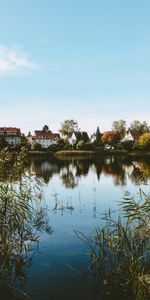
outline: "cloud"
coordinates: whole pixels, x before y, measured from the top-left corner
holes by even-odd
[[[32,63],[28,58],[27,54],[23,53],[20,48],[16,47],[11,49],[6,46],[2,44],[0,44],[0,73],[12,73],[25,70],[33,70],[36,68],[36,64]]]

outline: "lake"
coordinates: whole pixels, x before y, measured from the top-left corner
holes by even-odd
[[[90,259],[89,254],[89,250],[85,242],[77,236],[77,232],[81,232],[85,236],[89,237],[93,236],[95,228],[104,226],[105,223],[103,219],[105,213],[110,209],[116,217],[119,203],[123,198],[124,194],[127,190],[132,194],[138,194],[141,187],[145,192],[149,190],[150,168],[150,159],[124,158],[106,157],[108,158],[84,159],[56,159],[46,160],[34,159],[27,170],[43,181],[43,200],[37,200],[36,206],[39,202],[47,209],[48,215],[48,221],[52,231],[48,233],[41,231],[38,246],[28,253],[30,263],[26,268],[26,281],[22,280],[21,287],[23,291],[27,292],[32,300],[67,299],[100,299],[93,287],[88,277]]]

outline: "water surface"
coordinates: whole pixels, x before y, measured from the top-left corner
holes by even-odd
[[[74,159],[66,160],[62,159],[50,160],[36,160],[32,161],[28,171],[34,174],[43,181],[44,197],[41,204],[47,205],[49,221],[52,230],[52,234],[42,233],[40,236],[40,241],[37,248],[29,253],[29,257],[32,257],[31,264],[27,269],[27,277],[26,282],[23,282],[23,290],[27,292],[33,300],[66,299],[99,299],[87,278],[88,268],[90,260],[88,253],[88,249],[85,243],[76,236],[76,231],[82,232],[85,236],[92,236],[96,227],[104,225],[103,217],[105,212],[109,209],[115,212],[118,208],[118,202],[122,199],[124,194],[127,190],[134,194],[139,193],[140,187],[146,191],[150,190],[148,186],[150,175],[150,160],[128,159],[118,159],[111,157],[104,159]]]

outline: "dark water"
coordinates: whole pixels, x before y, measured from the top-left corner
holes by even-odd
[[[31,299],[35,300],[64,299],[101,299],[93,289],[91,284],[88,279],[88,268],[90,260],[88,253],[88,249],[85,243],[77,237],[75,231],[79,231],[88,236],[92,236],[96,226],[102,226],[104,221],[102,219],[104,213],[109,209],[114,210],[118,209],[118,203],[123,197],[125,190],[135,194],[139,192],[139,187],[146,191],[150,190],[148,186],[150,175],[150,160],[128,159],[116,159],[112,157],[107,159],[87,160],[83,159],[61,160],[54,160],[50,161],[36,160],[32,161],[30,167],[30,172],[35,173],[38,178],[42,178],[44,185],[44,198],[41,203],[48,206],[49,223],[52,228],[52,234],[43,233],[41,234],[39,243],[37,248],[30,252],[28,255],[31,259],[31,263],[26,269],[26,281],[22,283],[21,289],[29,294]]]

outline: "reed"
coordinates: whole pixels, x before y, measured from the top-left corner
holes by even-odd
[[[27,297],[27,296],[22,289],[18,288],[19,282],[25,280],[27,273],[27,268],[32,264],[32,256],[36,250],[38,245],[40,231],[45,231],[50,234],[52,230],[49,224],[47,211],[47,207],[42,206],[42,202],[40,200],[42,197],[42,186],[39,180],[37,181],[34,175],[27,175],[25,167],[27,162],[25,150],[22,150],[19,155],[13,156],[5,149],[0,154],[0,294],[3,299],[13,299],[14,295],[23,298]]]
[[[87,245],[89,249],[90,261],[90,280],[94,289],[106,299],[126,299],[139,300],[143,299],[147,300],[150,299],[150,195],[145,193],[140,190],[138,198],[126,193],[120,205],[120,212],[116,221],[114,219],[110,210],[104,217],[106,224],[103,228],[97,228],[93,237],[89,238],[79,232],[75,232]]]

